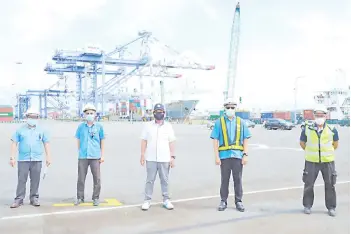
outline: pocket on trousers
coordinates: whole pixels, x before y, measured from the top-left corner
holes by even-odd
[[[305,184],[306,183],[308,175],[308,172],[307,171],[303,171],[302,180]]]
[[[332,174],[332,178],[331,179],[332,185],[335,185],[337,180],[337,172],[333,172]]]

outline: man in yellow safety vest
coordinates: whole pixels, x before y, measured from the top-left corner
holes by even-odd
[[[326,118],[327,110],[323,105],[314,110],[315,124],[307,126],[301,130],[300,145],[305,152],[305,167],[303,173],[304,190],[303,197],[304,214],[310,214],[314,199],[314,184],[319,173],[321,171],[325,185],[325,203],[329,216],[335,216],[336,200],[336,192],[335,187],[337,175],[335,169],[335,154],[334,152],[336,148],[337,150],[339,137],[336,129],[326,123]]]
[[[221,186],[220,191],[221,201],[218,210],[223,212],[227,207],[227,200],[229,192],[229,181],[232,172],[233,175],[235,198],[236,209],[243,213],[245,209],[242,203],[243,190],[242,187],[242,175],[243,165],[247,164],[248,156],[248,139],[252,136],[245,122],[239,117],[235,117],[235,110],[238,104],[229,98],[224,104],[225,111],[225,115],[221,117],[216,121],[211,134],[211,138],[213,139],[215,158],[216,165],[220,165],[221,171]]]

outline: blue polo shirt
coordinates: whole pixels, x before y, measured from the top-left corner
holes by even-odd
[[[31,128],[26,124],[18,129],[13,135],[11,139],[14,142],[18,143],[18,161],[43,161],[44,146],[43,144],[49,142],[49,138],[47,132],[42,129],[42,128],[38,126]]]
[[[233,142],[236,134],[236,117],[231,120],[229,120],[227,116],[225,116],[225,120],[228,132],[228,135],[229,141]],[[215,139],[219,141],[219,145],[223,145],[223,139],[221,126],[220,119],[216,119],[218,120],[216,121],[210,137],[211,139]],[[243,156],[243,151],[239,150],[228,150],[224,151],[220,151],[219,154],[220,159],[235,158],[239,158],[240,160]],[[248,139],[252,136],[248,128],[246,123],[241,118],[241,129],[240,144],[243,144],[243,139]]]
[[[88,126],[86,122],[84,122],[79,125],[77,129],[75,137],[79,140],[80,140],[79,155],[79,159],[100,159],[101,157],[101,145],[100,147],[101,140],[105,139],[105,136],[103,126],[99,123],[95,122],[92,126]]]

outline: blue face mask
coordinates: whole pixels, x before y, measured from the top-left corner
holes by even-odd
[[[95,116],[93,115],[86,115],[86,120],[89,122],[93,122],[95,118]]]
[[[31,126],[36,126],[38,121],[35,119],[27,119],[27,124]]]

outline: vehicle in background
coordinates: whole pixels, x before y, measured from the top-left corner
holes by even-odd
[[[255,123],[249,120],[244,120],[248,127],[249,128],[254,128],[255,127]]]
[[[300,127],[302,128],[300,129],[305,128],[306,124],[309,126],[313,126],[315,122],[313,121],[315,120],[306,120],[302,122]]]
[[[344,120],[340,120],[339,125],[339,126],[344,127],[350,127],[350,119],[342,119]]]
[[[266,128],[268,130],[275,130],[279,129],[284,130],[292,130],[293,127],[294,129],[294,125],[292,123],[282,119],[271,118],[273,119],[268,119],[265,121],[264,128]]]

